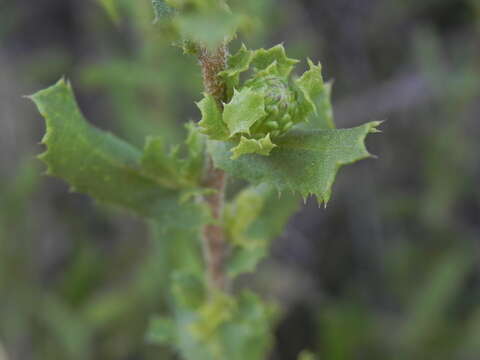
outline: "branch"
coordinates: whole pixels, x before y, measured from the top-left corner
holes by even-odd
[[[203,248],[210,288],[223,290],[227,287],[227,283],[225,275],[225,261],[227,250],[222,222],[226,178],[226,174],[221,170],[214,167],[212,159],[207,155],[204,183],[206,187],[216,190],[214,194],[205,197],[205,202],[209,205],[214,222],[213,224],[206,225],[203,231]],[[226,68],[226,60],[228,53],[226,45],[222,45],[216,51],[212,52],[204,48],[200,50],[199,59],[202,70],[204,87],[206,92],[214,97],[218,103],[219,107],[223,108],[223,103],[226,99],[226,88],[225,84],[218,74]]]

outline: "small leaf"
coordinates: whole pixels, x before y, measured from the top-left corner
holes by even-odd
[[[197,321],[194,322],[191,326],[192,334],[201,341],[208,342],[215,334],[223,324],[231,320],[236,309],[235,299],[231,296],[221,292],[216,292],[198,311],[199,316]]]
[[[288,220],[294,212],[298,210],[299,202],[298,198],[290,194],[283,194],[279,196],[275,188],[266,184],[251,186],[241,191],[231,203],[227,204],[225,214],[226,230],[228,238],[233,245],[233,252],[228,262],[228,274],[232,278],[246,272],[253,272],[257,265],[268,253],[270,241],[282,233]]]
[[[316,103],[317,98],[327,91],[324,84],[322,74],[322,69],[320,64],[316,66],[310,59],[308,62],[310,69],[303,74],[301,78],[295,80],[295,83],[300,90],[302,95],[302,99],[299,104],[298,108],[300,117],[305,119],[312,113],[316,115],[318,114]]]
[[[249,181],[254,184],[265,183],[275,186],[280,192],[295,191],[306,197],[311,194],[316,195],[319,202],[329,202],[332,186],[336,175],[340,167],[371,156],[364,145],[364,140],[369,133],[376,132],[376,128],[381,122],[371,122],[355,128],[335,130],[292,131],[276,140],[278,147],[274,149],[268,157],[255,154],[247,155],[233,161],[229,159],[233,145],[228,142],[209,141],[208,145],[216,166],[235,176]]]
[[[174,189],[191,189],[200,186],[200,179],[203,168],[203,150],[205,146],[205,140],[203,136],[199,134],[196,126],[192,122],[186,125],[188,132],[188,136],[186,141],[187,153],[186,158],[180,155],[181,146],[175,146],[167,152],[164,138],[160,136],[154,137],[148,137],[146,143],[142,157],[141,162],[143,172],[163,186]]]
[[[199,123],[199,125],[202,129],[202,133],[209,136],[210,139],[217,140],[226,140],[229,136],[228,129],[222,118],[222,114],[217,103],[212,95],[206,94],[205,95],[204,99],[197,103],[197,105],[200,110],[202,114],[202,119]]]
[[[288,77],[292,71],[295,65],[299,63],[299,61],[295,59],[288,58],[285,51],[284,46],[280,44],[267,50],[261,49],[255,51],[253,59],[251,65],[258,71],[264,70],[269,67],[272,63],[276,62],[278,64],[279,76]]]
[[[253,139],[248,139],[242,136],[239,143],[236,147],[231,150],[233,154],[231,158],[233,160],[238,158],[243,155],[256,153],[261,155],[268,156],[272,150],[277,146],[272,143],[270,138],[270,134],[267,134],[265,137],[259,140]]]
[[[253,51],[247,49],[245,45],[243,44],[236,54],[229,57],[227,64],[227,69],[219,74],[219,75],[223,77],[227,85],[228,91],[229,92],[228,96],[230,99],[233,95],[234,89],[238,87],[240,80],[240,74],[243,72],[248,71],[250,64],[253,59],[254,53]]]
[[[249,134],[251,126],[256,122],[266,116],[265,107],[265,101],[263,96],[249,88],[245,88],[240,91],[235,91],[232,99],[230,103],[226,104],[224,108],[223,119],[229,130],[230,136],[241,133]]]

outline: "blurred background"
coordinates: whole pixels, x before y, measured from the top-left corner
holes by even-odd
[[[294,360],[306,348],[325,360],[376,359],[480,359],[480,0],[236,0],[258,19],[253,32],[241,38],[251,47],[268,47],[283,41],[291,57],[321,60],[327,79],[334,79],[333,98],[337,127],[350,127],[372,120],[385,120],[382,134],[369,137],[368,148],[380,158],[364,161],[341,170],[328,209],[319,208],[313,199],[306,203],[274,245],[273,254],[256,273],[242,281],[280,304],[282,311],[275,331],[276,341],[271,360]],[[23,98],[66,75],[73,82],[81,108],[90,122],[141,146],[147,134],[164,134],[174,143],[183,136],[182,123],[200,116],[193,102],[200,99],[201,79],[195,59],[183,56],[178,48],[172,47],[151,25],[153,17],[149,0],[122,0],[119,8],[108,8],[110,1],[83,0],[0,0],[0,360],[102,359],[123,360],[175,359],[174,353],[146,344],[144,337],[150,315],[162,308],[166,291],[155,251],[155,236],[143,223],[119,211],[99,206],[83,195],[69,193],[65,182],[42,175],[44,167],[36,158],[45,124],[30,102]]]

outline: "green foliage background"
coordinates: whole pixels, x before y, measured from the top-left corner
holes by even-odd
[[[315,201],[308,201],[274,244],[273,257],[262,265],[258,274],[242,278],[242,284],[260,291],[263,297],[278,300],[279,316],[272,359],[293,360],[305,349],[323,359],[476,359],[480,349],[480,291],[478,267],[478,241],[480,233],[479,152],[478,134],[480,3],[473,1],[363,1],[361,6],[352,1],[239,1],[233,2],[251,15],[244,40],[252,47],[273,45],[283,41],[292,57],[321,60],[328,79],[334,79],[333,96],[338,127],[353,127],[372,120],[386,120],[383,136],[368,140],[372,153],[382,155],[378,160],[360,163],[342,172],[327,210],[319,209]],[[44,127],[31,105],[20,97],[52,83],[63,73],[77,85],[81,108],[99,127],[115,132],[141,148],[146,135],[160,135],[176,144],[186,133],[181,121],[198,120],[199,114],[194,102],[200,100],[201,80],[197,65],[152,29],[153,16],[149,1],[102,1],[110,11],[108,16],[96,1],[44,1],[37,8],[26,1],[6,0],[0,4],[0,201],[0,359],[175,359],[168,348],[149,345],[144,336],[151,313],[166,314],[165,299],[168,269],[195,267],[198,261],[184,243],[160,241],[171,236],[158,228],[148,227],[113,209],[92,203],[86,196],[67,194],[68,188],[60,181],[38,175],[43,168],[32,156],[42,150],[37,144]],[[269,212],[281,218],[281,208],[272,201]],[[261,223],[250,231],[263,237]],[[301,359],[311,359],[305,351]]]

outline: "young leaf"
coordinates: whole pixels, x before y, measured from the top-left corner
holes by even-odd
[[[240,74],[248,70],[250,66],[251,61],[253,60],[254,52],[247,49],[245,45],[243,44],[236,54],[229,57],[227,63],[227,70],[223,71],[219,75],[223,77],[227,85],[228,92],[228,96],[230,99],[233,95],[234,89],[238,87],[240,80]]]
[[[189,133],[186,142],[188,155],[183,159],[180,155],[180,146],[175,146],[167,153],[163,137],[148,137],[141,161],[142,169],[146,175],[150,176],[163,186],[174,189],[191,189],[199,186],[200,179],[203,165],[203,151],[205,144],[205,138],[199,133],[195,124],[189,123],[187,129]]]
[[[294,191],[299,193],[304,197],[313,194],[317,196],[318,201],[327,203],[330,198],[332,186],[336,175],[340,167],[371,156],[364,145],[364,140],[369,133],[378,132],[376,128],[381,122],[371,122],[355,128],[334,130],[293,131],[276,140],[277,146],[268,157],[255,154],[247,155],[233,161],[229,159],[233,145],[229,142],[210,141],[208,145],[216,166],[237,177],[245,179],[255,184],[266,183],[273,185],[281,192]]]
[[[242,155],[255,153],[261,155],[268,156],[272,150],[276,145],[272,143],[270,138],[270,134],[268,134],[263,138],[258,140],[254,139],[248,139],[242,136],[239,143],[236,147],[231,150],[233,154],[231,158],[233,160],[238,158]]]
[[[47,132],[42,142],[47,146],[47,150],[40,157],[48,166],[47,173],[64,179],[71,185],[73,190],[88,194],[100,202],[121,206],[145,217],[160,219],[176,224],[179,214],[185,215],[185,221],[175,226],[183,226],[202,223],[205,219],[199,208],[193,206],[182,206],[178,204],[179,193],[163,187],[142,173],[140,164],[141,152],[125,142],[88,124],[83,117],[78,108],[70,85],[62,79],[55,85],[39,92],[30,97],[46,120]]]
[[[228,273],[231,278],[243,273],[254,271],[258,262],[266,256],[270,242],[283,231],[288,220],[294,212],[298,210],[299,204],[298,198],[290,194],[283,194],[279,196],[275,188],[266,184],[249,187],[240,192],[234,200],[226,206],[225,216],[227,234],[230,242],[234,245],[232,255],[228,263]]]
[[[286,54],[285,49],[283,45],[280,44],[267,50],[265,49],[260,49],[255,51],[251,64],[257,71],[266,70],[272,63],[276,62],[278,65],[279,75],[287,78],[292,71],[295,65],[299,63],[299,61],[295,59],[288,58]]]
[[[322,68],[320,64],[317,66],[309,59],[308,62],[310,69],[303,74],[301,78],[295,80],[295,83],[300,90],[303,96],[303,98],[298,107],[300,113],[302,117],[306,118],[308,115],[313,113],[317,116],[317,109],[315,101],[325,90],[324,85],[322,74]]]
[[[230,136],[241,133],[248,134],[250,133],[250,127],[256,122],[266,116],[265,107],[265,101],[263,96],[249,88],[245,88],[240,91],[235,91],[234,95],[230,103],[226,104],[224,108],[223,119],[227,126],[228,127]]]
[[[212,95],[205,94],[205,96],[197,105],[200,110],[202,114],[202,119],[199,123],[199,125],[202,129],[202,133],[206,135],[211,139],[216,140],[225,140],[229,138],[229,134],[228,129],[222,118],[222,114],[217,103]]]

